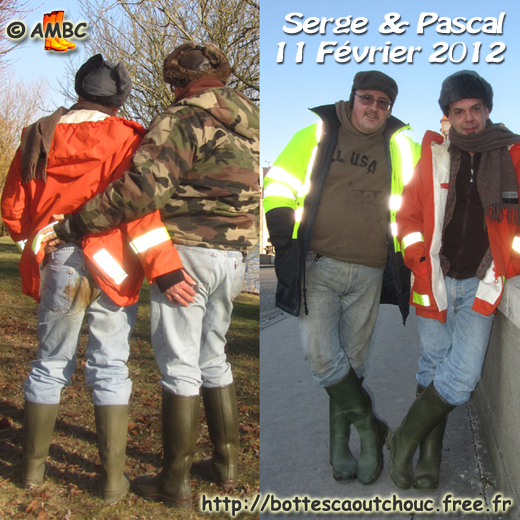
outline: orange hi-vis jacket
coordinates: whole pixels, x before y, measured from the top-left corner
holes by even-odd
[[[447,295],[440,260],[443,226],[450,179],[450,165],[449,142],[437,133],[429,131],[425,134],[422,145],[421,156],[411,180],[404,189],[401,207],[397,213],[398,239],[404,252],[404,262],[414,273],[414,284],[411,292],[410,303],[415,306],[417,315],[437,319],[444,323],[446,319],[447,309]],[[472,308],[481,314],[488,315],[495,313],[503,292],[504,280],[520,274],[520,227],[508,222],[505,208],[502,222],[492,221],[486,215],[486,224],[493,261],[479,285]],[[515,168],[518,181],[520,186],[520,142],[508,148]]]
[[[22,278],[22,291],[39,301],[40,277],[40,265],[45,255],[41,241],[42,231],[53,222],[52,214],[75,213],[91,198],[98,193],[130,167],[132,159],[146,130],[138,123],[92,110],[72,110],[63,116],[56,127],[48,159],[46,182],[35,180],[25,183],[21,183],[21,149],[17,151],[6,180],[1,202],[2,216],[12,238],[23,250],[19,267]],[[124,306],[137,302],[144,275],[151,283],[158,276],[183,267],[179,256],[157,211],[142,218],[102,233],[85,235],[82,240],[82,247],[89,270],[98,284],[116,304]]]

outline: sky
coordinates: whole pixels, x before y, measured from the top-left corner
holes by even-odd
[[[364,70],[381,70],[394,78],[399,85],[399,93],[392,114],[413,127],[412,137],[419,142],[427,129],[439,130],[442,114],[437,102],[443,79],[455,71],[465,69],[475,70],[492,84],[495,94],[491,119],[495,122],[502,122],[512,130],[520,132],[520,102],[516,102],[516,92],[520,84],[520,4],[513,0],[494,2],[479,0],[396,1],[382,0],[355,2],[344,0],[261,0],[261,166],[268,166],[273,162],[296,131],[316,121],[316,117],[308,108],[348,98],[355,73]],[[66,63],[72,58],[76,68],[85,60],[82,41],[69,39],[77,44],[75,50],[61,53],[44,50],[43,40],[26,38],[22,44],[10,54],[14,79],[46,78],[50,86],[48,94],[52,107],[68,103],[59,92],[57,81],[65,79]],[[398,48],[421,47],[421,52],[414,51],[412,63],[394,63],[390,58],[383,64],[383,53],[376,53],[374,63],[367,58],[358,63],[352,56],[348,63],[338,63],[332,54],[325,55],[323,64],[317,63],[319,48],[329,41],[327,49],[336,50],[346,45],[357,48],[358,56],[367,47]],[[501,13],[505,13],[501,34],[471,34],[466,30],[461,34],[443,34],[436,31],[448,25],[443,19],[500,18]],[[46,0],[42,2],[29,2],[31,13],[21,18],[30,30],[50,11],[65,10],[65,19],[76,23],[83,21],[79,1],[58,2]],[[334,19],[323,28],[323,33],[306,34],[301,26],[305,22],[311,27],[310,17]],[[357,23],[357,32],[334,34],[335,21],[349,17]],[[445,63],[430,63],[436,43],[443,43],[449,50],[442,54]],[[494,43],[505,45],[505,49],[499,55],[500,63],[486,63]],[[395,16],[394,30],[386,35],[381,32],[385,20]],[[418,34],[421,16],[427,21],[432,21],[435,15],[439,20],[423,28],[424,34]],[[284,63],[277,63],[279,45],[285,41]],[[299,42],[304,42],[302,63],[295,63]],[[464,61],[455,64],[450,60],[459,61],[464,46],[468,52]],[[284,24],[288,29],[301,30],[294,35],[283,31]],[[478,63],[472,63],[476,48],[480,50]],[[292,22],[285,18],[291,13],[299,13],[301,17],[293,15]],[[476,22],[473,26],[475,30],[482,29],[484,24]],[[363,17],[368,23],[363,26]]]
[[[478,0],[397,1],[387,0],[356,2],[341,0],[261,0],[261,167],[271,165],[296,131],[318,120],[308,108],[348,99],[354,75],[359,71],[380,70],[396,80],[400,90],[392,114],[413,127],[412,137],[419,143],[426,130],[439,130],[442,114],[438,102],[442,81],[457,70],[474,69],[493,86],[494,104],[490,116],[493,122],[500,122],[520,134],[520,96],[516,96],[520,86],[520,3],[511,0],[493,2]],[[390,51],[397,47],[422,47],[413,53],[411,63],[394,63],[389,53],[388,63],[383,63],[383,53],[376,53],[373,65],[367,58],[358,63],[352,58],[346,63],[338,63],[332,54],[323,55],[323,63],[318,63],[320,48],[336,50],[345,45],[359,48],[356,55],[362,57],[364,47],[389,47]],[[465,22],[463,34],[447,34],[436,32],[450,27],[461,32],[455,25],[476,17],[500,19],[501,13],[505,13],[501,34],[469,34]],[[354,32],[335,34],[333,30],[338,19],[352,16],[351,21],[365,17],[369,24],[357,20]],[[445,63],[430,63],[436,43],[443,43],[448,50],[439,56],[445,58]],[[324,34],[319,34],[320,26],[313,28],[311,17],[335,19],[323,28]],[[504,49],[495,59],[504,58],[500,63],[488,63],[492,45],[498,42],[496,52]],[[276,63],[281,42],[286,43],[284,63]],[[384,34],[385,17],[394,19],[391,33]],[[302,63],[296,63],[299,42],[304,42]],[[476,32],[486,24],[475,21],[471,26]],[[420,29],[419,21],[433,22],[436,16],[437,21]],[[314,35],[303,32],[305,22],[309,31],[318,31]],[[473,63],[476,48],[479,52],[479,63]],[[284,24],[288,30],[299,31],[294,34],[283,32]],[[464,46],[467,52],[465,60],[460,62]],[[300,13],[301,17],[295,15],[286,20],[291,13]],[[403,21],[409,24],[398,27]]]
[[[76,44],[76,49],[65,52],[44,51],[44,40],[37,38],[32,39],[28,36],[38,22],[43,22],[44,14],[60,10],[64,10],[64,20],[76,24],[84,20],[81,14],[80,2],[75,0],[60,1],[52,0],[27,2],[28,13],[12,20],[23,21],[27,28],[27,35],[21,42],[8,56],[11,63],[11,73],[13,81],[27,81],[44,79],[50,85],[47,92],[50,108],[70,104],[59,91],[58,80],[66,80],[66,67],[71,58],[78,67],[84,60],[83,45],[82,41],[72,37],[67,40]]]

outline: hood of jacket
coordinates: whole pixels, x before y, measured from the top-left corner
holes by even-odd
[[[202,109],[210,113],[213,118],[214,118],[231,131],[240,135],[247,139],[257,139],[259,136],[259,110],[247,97],[233,89],[225,87],[218,87],[209,89],[193,96],[184,99],[174,105],[175,108],[186,106]]]

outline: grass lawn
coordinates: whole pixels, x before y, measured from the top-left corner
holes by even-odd
[[[210,518],[199,511],[199,497],[203,495],[253,499],[259,490],[259,296],[244,293],[236,300],[233,320],[228,335],[227,356],[233,368],[237,393],[241,439],[239,486],[235,490],[225,493],[210,482],[192,477],[193,507],[189,510],[170,509],[159,503],[149,503],[131,493],[116,505],[104,507],[100,492],[100,465],[96,442],[93,408],[90,391],[84,382],[86,331],[85,326],[80,341],[77,369],[70,387],[63,389],[60,409],[50,450],[48,474],[42,492],[29,496],[21,486],[22,432],[24,399],[23,384],[29,372],[31,360],[36,357],[38,341],[36,334],[38,304],[30,298],[21,294],[21,283],[18,269],[19,253],[10,238],[2,237],[0,243],[0,518],[75,519],[187,519]],[[142,289],[138,319],[132,338],[129,366],[133,387],[131,399],[126,464],[126,471],[130,479],[159,470],[162,453],[160,376],[154,360],[150,342],[148,285]],[[211,446],[202,407],[195,461],[211,455]],[[230,518],[225,514],[214,514],[212,518]]]

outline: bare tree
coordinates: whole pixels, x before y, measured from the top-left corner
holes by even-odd
[[[7,55],[15,49],[16,45],[7,39],[6,34],[6,28],[11,21],[22,16],[28,12],[27,2],[21,2],[18,0],[0,0],[0,92],[4,89],[7,77],[6,71],[8,67],[9,63]]]
[[[0,106],[0,194],[2,191],[9,168],[20,142],[21,133],[24,127],[33,122],[44,113],[47,88],[46,83],[40,78],[28,83],[21,81],[16,81],[10,76],[3,85],[2,96]],[[4,222],[0,220],[0,235],[4,233]]]
[[[123,115],[141,122],[146,126],[151,122],[152,118],[173,102],[172,92],[162,79],[163,59],[177,46],[187,41],[214,42],[227,55],[232,67],[232,76],[228,85],[243,92],[255,102],[259,102],[259,3],[253,0],[138,0],[130,2],[120,0],[110,3],[105,0],[88,0],[84,5],[84,15],[90,22],[90,36],[84,47],[89,55],[100,52],[109,59],[124,62],[132,78],[134,86],[133,91],[123,110]],[[75,98],[69,86],[70,98]]]

